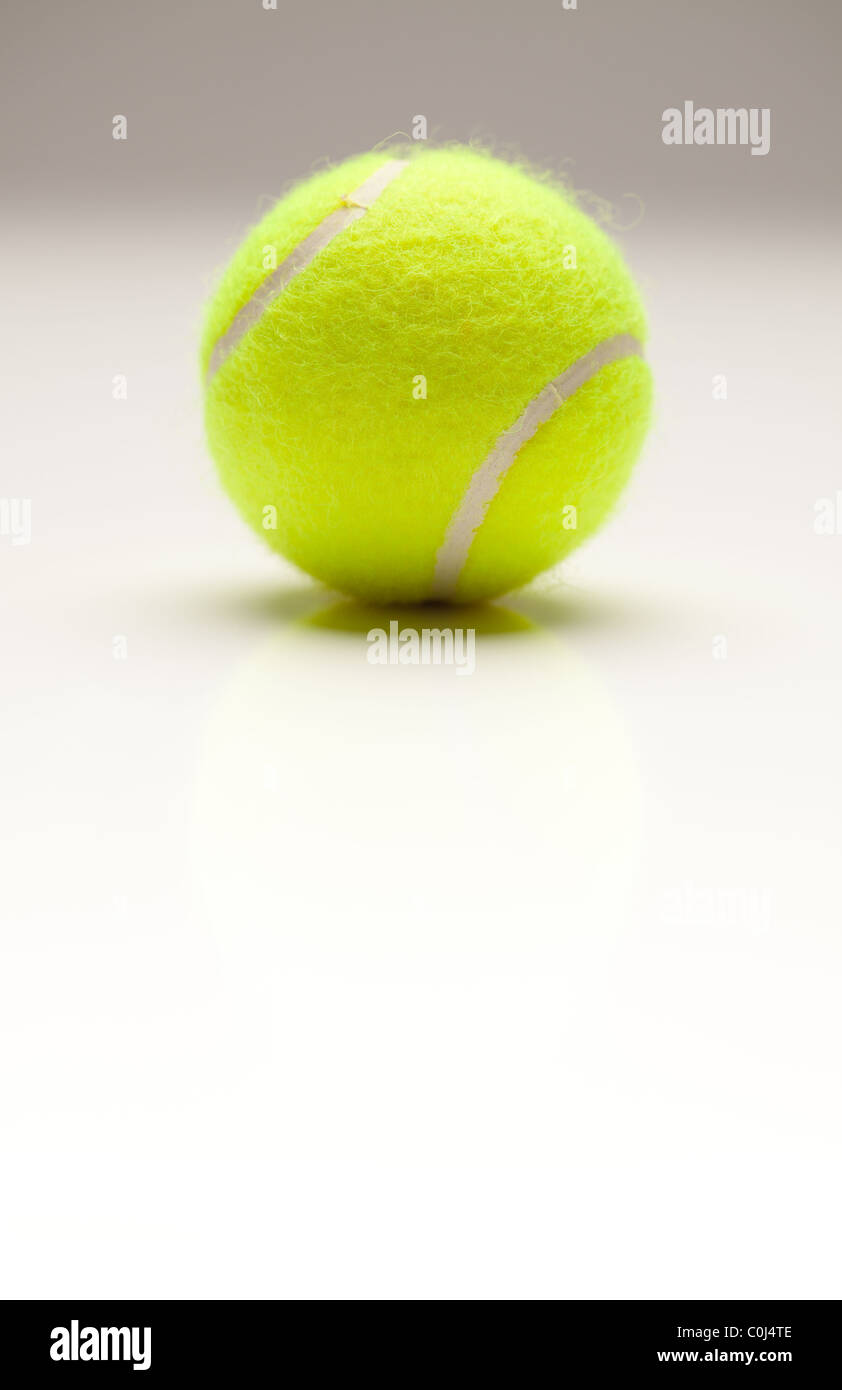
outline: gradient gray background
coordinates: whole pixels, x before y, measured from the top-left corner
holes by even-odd
[[[842,16],[833,2],[796,5],[777,0],[709,1],[583,0],[576,12],[553,0],[399,3],[373,0],[295,5],[280,0],[277,12],[264,12],[259,0],[200,0],[182,3],[81,0],[72,6],[48,3],[8,15],[3,24],[2,99],[6,194],[137,200],[173,200],[178,208],[205,199],[218,208],[231,201],[239,214],[255,192],[271,194],[324,158],[338,159],[371,146],[425,113],[433,140],[488,139],[549,167],[571,167],[574,181],[612,200],[632,188],[659,217],[682,212],[730,226],[749,214],[814,220],[839,201],[836,83]],[[699,105],[773,108],[773,154],[746,161],[746,150],[670,150],[659,143],[660,112],[689,98]],[[114,148],[107,117],[119,111],[131,119],[128,146]]]
[[[496,1298],[838,1297],[842,1142],[839,1009],[842,858],[839,605],[842,533],[815,532],[816,503],[840,495],[838,5],[769,3],[500,3],[400,4],[96,3],[19,5],[2,19],[1,377],[4,421],[0,497],[32,500],[31,543],[0,535],[2,960],[0,964],[0,1292],[8,1296]],[[513,633],[479,631],[476,674],[367,667],[363,633],[383,618],[329,595],[263,549],[221,495],[204,446],[196,348],[203,298],[245,228],[294,177],[408,129],[423,113],[433,140],[479,139],[559,171],[607,212],[648,304],[657,405],[653,429],[622,508],[562,571],[503,602]],[[772,149],[664,147],[660,113],[690,98],[698,105],[771,107]],[[128,141],[112,141],[113,115],[128,117]],[[114,375],[126,376],[128,399],[112,398]],[[626,231],[631,194],[644,213]]]

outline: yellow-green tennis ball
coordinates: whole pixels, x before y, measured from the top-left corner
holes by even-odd
[[[350,160],[297,186],[251,231],[228,267],[208,308],[202,345],[207,434],[224,486],[249,522],[282,554],[330,586],[374,600],[477,599],[508,592],[557,562],[599,525],[627,480],[649,422],[651,378],[643,357],[645,317],[634,283],[610,240],[560,189],[473,149],[448,148],[402,154],[371,153]]]

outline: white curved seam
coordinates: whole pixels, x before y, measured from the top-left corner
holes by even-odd
[[[475,536],[506,474],[523,446],[555,413],[576,390],[606,365],[626,357],[644,355],[641,343],[630,334],[621,334],[602,342],[550,382],[527,406],[515,423],[499,437],[488,455],[472,477],[461,502],[451,519],[436,558],[431,594],[433,599],[444,599],[452,597]]]
[[[237,313],[225,333],[216,341],[211,354],[206,375],[206,386],[246,333],[256,324],[273,300],[278,297],[296,275],[312,263],[315,257],[339,234],[364,215],[384,190],[407,166],[409,160],[387,160],[353,192],[343,198],[343,206],[331,213],[305,238],[290,253],[260,285],[249,300]]]

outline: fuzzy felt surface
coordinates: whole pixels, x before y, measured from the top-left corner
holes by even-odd
[[[636,288],[611,240],[562,192],[522,170],[476,151],[457,148],[414,152],[408,167],[282,291],[213,376],[206,392],[206,434],[224,486],[246,518],[272,546],[332,587],[374,600],[418,601],[429,595],[437,550],[474,473],[502,434],[546,385],[599,343],[623,332],[645,340],[645,319]],[[599,524],[627,480],[649,422],[651,377],[643,360],[632,357],[606,366],[575,392],[520,450],[474,539],[454,597],[465,602],[506,592],[555,563]],[[297,186],[251,231],[224,274],[207,312],[202,342],[203,373],[215,343],[268,274],[265,247],[274,247],[278,264],[393,153],[358,156]],[[414,398],[419,376],[425,379],[426,399]],[[564,266],[575,247],[575,269]]]

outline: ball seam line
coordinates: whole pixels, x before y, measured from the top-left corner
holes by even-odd
[[[408,167],[409,160],[387,160],[355,190],[344,197],[341,206],[329,214],[290,253],[260,285],[235,316],[228,328],[215,343],[211,353],[206,374],[206,386],[248,331],[257,323],[271,303],[279,296],[295,276],[303,270],[347,227],[364,215],[388,185]]]
[[[514,424],[501,434],[485,459],[473,475],[461,502],[451,518],[436,558],[430,598],[444,600],[452,598],[475,537],[506,475],[522,448],[563,405],[569,397],[606,365],[630,356],[643,356],[642,344],[631,334],[619,334],[600,343],[550,382],[526,407]]]

